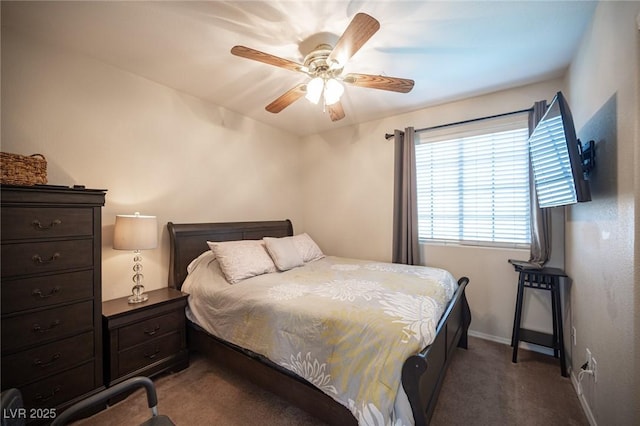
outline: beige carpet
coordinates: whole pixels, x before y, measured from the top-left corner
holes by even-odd
[[[511,364],[511,347],[471,337],[468,350],[458,349],[447,374],[431,424],[436,426],[443,425],[588,425],[569,379],[561,377],[558,361],[554,358],[523,350],[519,350],[519,363]],[[320,426],[324,424],[281,399],[224,370],[196,355],[192,357],[190,368],[178,373],[159,377],[155,380],[158,392],[160,413],[169,416],[177,426],[214,425],[218,426],[253,425],[293,425]],[[123,426],[140,424],[150,416],[144,393],[138,391],[123,401],[77,424]]]

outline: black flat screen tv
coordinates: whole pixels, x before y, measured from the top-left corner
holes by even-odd
[[[570,109],[562,93],[558,92],[549,106],[545,114],[538,124],[529,138],[529,146],[531,163],[533,170],[535,188],[539,207],[544,208],[562,206],[591,200],[590,186],[587,177],[592,163],[583,153],[583,146],[577,137]],[[590,142],[587,149],[593,154],[593,141]]]

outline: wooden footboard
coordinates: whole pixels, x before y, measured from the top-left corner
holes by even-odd
[[[255,384],[261,388],[271,392],[330,425],[341,426],[356,426],[357,422],[355,418],[347,408],[339,403],[304,379],[290,372],[285,371],[280,367],[266,359],[258,357],[211,335],[197,325],[190,322],[187,335],[188,345],[191,350],[205,355],[215,363]]]
[[[447,310],[439,322],[436,337],[433,343],[419,353],[408,358],[403,365],[402,372],[402,383],[411,405],[416,426],[428,425],[432,416],[447,368],[452,358],[456,346],[467,348],[467,333],[471,320],[471,316],[465,293],[466,286],[469,280],[466,276],[458,280],[459,286]]]
[[[269,362],[208,334],[195,324],[190,324],[188,332],[188,347],[192,350],[204,353],[218,363],[292,403],[329,424],[340,425],[356,425],[357,421],[346,408],[303,379]],[[471,319],[470,311],[464,291],[470,279],[463,277],[458,281],[459,287],[438,325],[436,337],[433,344],[405,361],[402,370],[402,384],[411,404],[416,425],[427,425],[432,415],[446,370],[456,346],[467,348],[467,332]],[[187,274],[186,267],[197,256],[208,248],[206,242],[242,239],[261,239],[266,236],[277,237],[293,235],[291,221],[280,221],[189,224],[168,224],[171,248],[171,260],[169,282],[170,286],[180,289]]]

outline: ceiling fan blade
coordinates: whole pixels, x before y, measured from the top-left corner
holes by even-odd
[[[336,45],[328,57],[327,62],[332,67],[340,68],[344,66],[347,61],[376,33],[380,27],[379,22],[374,18],[364,13],[357,13],[354,17],[342,35],[337,42]]]
[[[282,95],[265,107],[266,110],[272,113],[278,113],[291,104],[306,94],[306,84],[299,84]]]
[[[237,56],[261,62],[293,71],[303,71],[304,67],[300,64],[295,62],[247,47],[238,45],[231,48],[231,53]]]
[[[410,92],[414,85],[414,81],[409,79],[390,77],[375,75],[353,73],[349,73],[343,77],[343,82],[357,86],[376,89],[406,93]]]
[[[331,120],[335,122],[336,121],[340,120],[345,117],[345,114],[342,105],[340,101],[330,105],[327,105],[327,107]]]

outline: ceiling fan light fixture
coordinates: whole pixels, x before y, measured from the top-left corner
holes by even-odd
[[[318,104],[318,103],[323,92],[324,84],[323,79],[319,77],[314,77],[307,85],[305,98],[314,104]]]
[[[324,88],[324,99],[326,105],[331,105],[337,103],[340,99],[344,91],[344,86],[337,80],[333,78],[329,78],[325,83]]]

